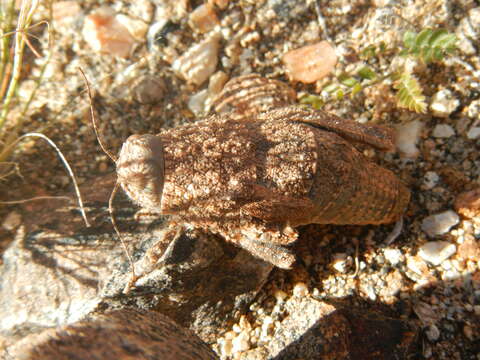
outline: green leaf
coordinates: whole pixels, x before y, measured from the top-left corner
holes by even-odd
[[[417,36],[415,40],[415,47],[422,48],[431,46],[430,45],[430,43],[429,43],[431,36],[432,38],[433,30],[431,29],[427,28],[423,30],[417,35]]]
[[[434,48],[433,51],[433,61],[441,61],[443,59],[444,55],[444,51],[442,49],[438,48]]]
[[[417,35],[415,32],[410,31],[406,31],[404,34],[403,38],[404,46],[409,49],[414,47],[415,41],[415,39]]]
[[[362,85],[361,84],[357,82],[353,88],[352,87],[351,97],[353,97],[363,89]]]
[[[415,32],[407,31],[404,35],[404,43],[405,49],[400,52],[400,55],[411,55],[419,58],[426,63],[443,60],[444,56],[453,52],[456,48],[457,39],[455,35],[450,33],[445,29],[437,29],[435,30],[427,28],[416,34]]]
[[[381,52],[385,52],[387,50],[387,46],[385,42],[383,41],[381,41],[379,45],[379,51]]]
[[[424,48],[426,49],[422,49],[422,53],[421,54],[422,58],[425,63],[429,63],[433,61],[434,57],[434,49],[432,48]]]
[[[454,46],[457,40],[456,36],[453,34],[448,33],[448,31],[444,29],[441,29],[434,31],[430,40],[431,47],[448,48]]]
[[[327,85],[321,90],[328,92],[329,94],[334,93],[339,87],[340,86],[336,83],[331,83]]]
[[[344,85],[350,88],[352,88],[358,81],[353,77],[347,73],[344,73],[338,76],[338,78],[339,82]]]
[[[365,59],[367,60],[375,56],[376,56],[376,51],[377,49],[375,45],[370,45],[361,51],[360,56]]]
[[[311,94],[307,94],[300,99],[300,104],[307,105],[308,105],[314,108],[315,109],[319,110],[324,104],[323,100],[318,96],[316,95]]]
[[[394,84],[394,88],[398,89],[397,96],[397,102],[398,106],[402,107],[407,108],[412,111],[419,113],[425,113],[426,111],[427,105],[420,85],[415,77],[408,73],[403,73],[398,80]]]
[[[336,96],[337,100],[342,100],[344,97],[344,91],[341,89],[340,89],[336,92]]]
[[[363,66],[363,67],[359,69],[357,73],[362,79],[369,80],[376,78],[376,74],[375,73],[371,68],[367,66]]]

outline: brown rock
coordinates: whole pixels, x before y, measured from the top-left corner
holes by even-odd
[[[460,258],[466,260],[471,260],[475,261],[479,259],[480,259],[480,246],[476,240],[471,237],[466,237],[464,242],[458,246],[458,248],[457,253]]]
[[[30,360],[66,360],[73,359],[110,360],[151,359],[174,360],[182,359],[189,360],[213,360],[218,359],[214,352],[191,331],[181,327],[164,315],[150,311],[141,311],[130,309],[124,309],[91,316],[87,319],[73,324],[55,329],[49,329],[37,334],[28,336],[6,350],[3,359]]]
[[[5,252],[0,270],[0,333],[8,343],[45,328],[75,322],[97,309],[122,308],[128,305],[149,309],[163,310],[183,326],[191,328],[205,339],[214,340],[217,329],[227,325],[236,311],[243,311],[264,283],[273,266],[251,256],[245,251],[229,245],[212,235],[179,229],[166,238],[168,228],[161,217],[139,221],[135,219],[136,208],[124,197],[115,201],[117,221],[124,238],[129,244],[137,269],[143,276],[129,294],[124,294],[123,290],[130,279],[131,269],[121,245],[112,228],[106,204],[114,179],[109,176],[104,179],[97,179],[81,188],[92,226],[87,229],[74,209],[58,204],[48,208],[45,203],[39,204],[41,210],[25,216],[27,231],[20,229],[15,240]]]
[[[457,196],[454,205],[456,211],[461,215],[467,218],[471,218],[475,217],[480,216],[480,188],[476,188],[476,189],[469,191],[464,192]]]
[[[465,174],[463,170],[459,169],[456,167],[450,165],[446,165],[441,168],[439,173],[442,179],[453,191],[458,192],[465,190],[468,188],[470,180],[468,178]]]
[[[374,310],[357,310],[353,308],[339,305],[333,305],[307,298],[303,298],[291,306],[289,314],[283,321],[273,336],[273,340],[268,345],[270,356],[276,360],[297,359],[407,359],[412,350],[412,346],[415,342],[417,329],[411,330],[407,322],[384,315],[382,312]]]
[[[226,9],[229,3],[229,0],[209,0],[209,3],[213,4],[218,7],[222,10]]]
[[[190,24],[193,29],[198,31],[201,33],[205,33],[213,29],[219,22],[216,14],[211,4],[206,3],[199,6],[190,14],[189,19]]]

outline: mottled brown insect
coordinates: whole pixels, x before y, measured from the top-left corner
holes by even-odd
[[[359,143],[383,150],[393,150],[391,130],[380,126],[359,124],[318,110],[307,109],[294,105],[295,92],[285,84],[255,75],[249,75],[230,80],[214,103],[216,115],[195,123],[164,131],[157,135],[132,135],[123,145],[117,163],[118,182],[132,200],[142,207],[164,214],[173,215],[185,222],[217,234],[249,251],[254,255],[282,268],[290,268],[295,259],[286,246],[294,242],[297,237],[296,226],[309,223],[328,224],[379,224],[393,222],[401,217],[409,201],[410,193],[392,172],[373,163],[356,148]]]

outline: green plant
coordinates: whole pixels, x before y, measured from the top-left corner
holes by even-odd
[[[455,51],[457,39],[455,35],[448,33],[448,31],[444,29],[439,29],[435,30],[427,28],[418,33],[410,31],[405,32],[403,39],[405,49],[400,52],[400,55],[407,56],[411,55],[419,58],[427,64],[435,61],[439,62],[442,61],[447,54],[451,54]]]
[[[397,104],[401,107],[407,108],[412,111],[419,113],[425,113],[427,105],[425,101],[425,96],[423,95],[421,86],[418,81],[413,75],[408,72],[404,72],[396,75],[396,80],[393,85],[397,92],[396,96],[397,98]]]
[[[405,68],[382,75],[377,74],[372,68],[366,65],[362,65],[350,73],[341,73],[336,79],[325,86],[322,90],[330,94],[330,99],[340,100],[348,95],[352,97],[368,87],[388,79],[393,80],[393,86],[396,90],[397,106],[405,108],[418,113],[426,113],[427,106],[421,85],[415,76]],[[369,45],[360,52],[361,57],[366,61],[386,54],[417,58],[426,64],[443,61],[445,57],[456,50],[457,37],[444,29],[431,29],[427,28],[417,33],[410,31],[406,31],[403,36],[403,45],[398,49],[388,49],[384,42],[377,45]],[[308,94],[300,99],[301,103],[310,105],[316,108],[322,107],[326,101],[315,95]]]

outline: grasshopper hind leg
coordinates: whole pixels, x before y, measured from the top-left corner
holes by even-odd
[[[287,248],[283,246],[273,243],[264,242],[254,239],[247,237],[242,237],[238,243],[238,245],[249,252],[253,255],[278,267],[284,269],[291,269],[293,265],[296,261],[295,255]]]

